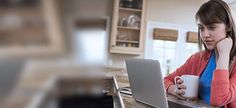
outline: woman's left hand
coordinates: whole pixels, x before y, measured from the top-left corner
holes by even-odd
[[[224,55],[229,55],[230,53],[230,51],[232,47],[233,43],[231,38],[230,37],[226,37],[228,38],[225,38],[217,43],[216,48],[217,46],[217,50],[219,54],[219,56]]]

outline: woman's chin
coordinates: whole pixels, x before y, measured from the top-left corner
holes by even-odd
[[[210,50],[214,50],[216,48],[212,46],[207,46],[207,49]]]

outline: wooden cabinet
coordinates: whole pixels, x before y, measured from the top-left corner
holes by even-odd
[[[62,38],[61,26],[59,22],[57,9],[56,0],[1,0],[0,3],[0,57],[25,56],[27,57],[32,56],[42,56],[53,55],[61,53],[64,49]]]
[[[112,27],[111,37],[110,48],[110,53],[128,54],[135,55],[139,55],[143,54],[144,50],[144,38],[145,34],[146,14],[146,0],[114,0],[113,18]]]

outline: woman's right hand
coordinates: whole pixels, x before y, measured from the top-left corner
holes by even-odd
[[[174,95],[180,99],[187,99],[182,96],[182,95],[186,94],[185,93],[186,86],[183,84],[183,80],[182,79],[178,79],[176,82],[176,85],[171,85],[168,89],[168,93]]]

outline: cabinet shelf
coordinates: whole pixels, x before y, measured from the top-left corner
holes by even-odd
[[[141,9],[137,9],[129,8],[119,7],[119,10],[124,11],[137,12],[142,12],[142,10]]]
[[[122,54],[135,55],[140,55],[144,53],[141,52],[130,51],[126,50],[128,51],[120,50],[110,50],[111,53],[117,53]],[[132,49],[134,48],[121,47],[118,48],[123,49]]]
[[[123,40],[116,40],[116,42],[117,42],[130,43],[139,43],[139,41],[135,41]]]
[[[140,28],[133,27],[129,27],[120,26],[116,27],[119,29],[123,29],[136,30],[140,30]]]

